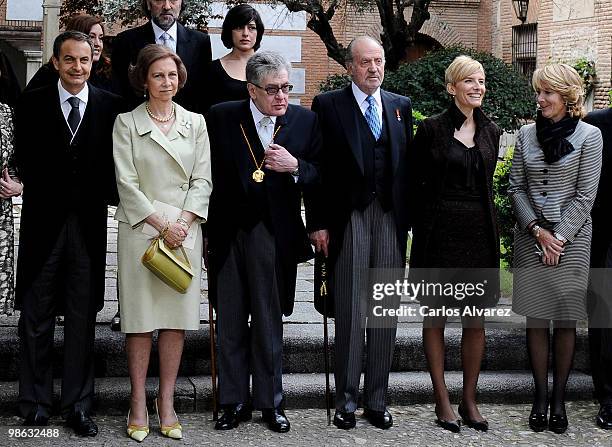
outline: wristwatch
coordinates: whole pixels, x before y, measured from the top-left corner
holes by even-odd
[[[531,228],[531,233],[536,239],[538,238],[540,234],[541,228],[538,224],[534,224]]]
[[[293,171],[291,173],[292,176],[297,177],[299,176],[299,164],[298,167]]]

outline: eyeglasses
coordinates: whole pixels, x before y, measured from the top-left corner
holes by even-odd
[[[180,0],[151,0],[151,2],[157,5],[162,5],[166,3],[168,1],[173,5],[177,4]]]
[[[279,91],[282,91],[282,93],[287,94],[292,91],[293,87],[293,85],[289,84],[285,84],[279,87],[280,86],[270,86],[262,87],[256,84],[252,83],[255,86],[263,90],[265,90],[268,95],[272,96],[277,95]]]

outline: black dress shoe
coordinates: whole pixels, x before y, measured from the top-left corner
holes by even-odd
[[[450,431],[454,433],[459,433],[461,429],[460,428],[460,420],[452,421],[447,421],[439,419],[436,419],[436,423],[441,427],[446,430]]]
[[[356,421],[354,412],[344,412],[336,409],[334,416],[333,423],[337,428],[344,429],[350,429],[355,427]]]
[[[215,430],[229,430],[238,427],[239,423],[249,421],[252,417],[252,410],[250,406],[245,404],[240,403],[235,405],[225,407],[223,415],[217,421],[215,425]]]
[[[376,427],[382,429],[386,429],[390,428],[393,424],[393,419],[391,415],[388,410],[380,411],[371,410],[366,408],[364,411],[364,415],[369,422]]]
[[[282,409],[280,408],[273,409],[262,409],[262,417],[263,419],[271,430],[280,433],[284,433],[290,431],[290,424]]]
[[[612,429],[612,404],[605,405],[601,405],[596,420],[597,424],[600,428],[608,430]]]
[[[550,417],[548,426],[549,430],[555,433],[560,434],[564,433],[568,427],[568,421],[566,415],[555,415],[551,414]]]
[[[77,435],[81,436],[85,436],[92,437],[96,436],[98,432],[98,428],[96,424],[85,411],[76,411],[69,415],[66,421],[66,425],[74,430]]]
[[[487,432],[489,427],[487,420],[478,421],[468,418],[467,414],[463,408],[461,404],[458,407],[458,412],[462,420],[463,424],[478,431]]]
[[[23,424],[25,426],[47,426],[48,424],[49,417],[41,412],[40,410],[36,409],[29,413],[25,418]]]

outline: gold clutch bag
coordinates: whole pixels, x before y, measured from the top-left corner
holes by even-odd
[[[193,277],[193,272],[183,246],[180,247],[184,260],[179,259],[173,251],[169,249],[161,238],[155,238],[147,249],[142,257],[142,263],[160,279],[169,286],[181,293],[186,293]]]

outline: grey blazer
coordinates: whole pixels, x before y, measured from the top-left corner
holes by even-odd
[[[579,121],[574,133],[567,138],[576,150],[554,163],[549,164],[544,161],[544,154],[537,140],[535,124],[525,125],[519,130],[510,174],[510,186],[508,190],[519,229],[524,230],[532,220],[544,220],[553,225],[553,230],[571,242],[585,223],[590,222],[590,212],[596,196],[601,167],[603,142],[600,130],[592,125]]]

